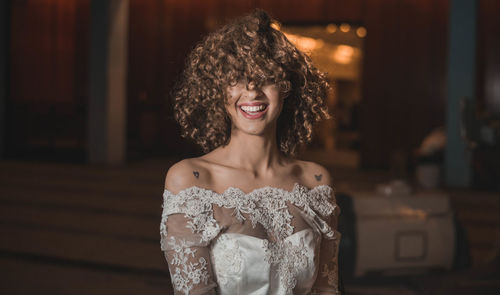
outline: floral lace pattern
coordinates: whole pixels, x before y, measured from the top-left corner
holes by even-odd
[[[295,245],[289,241],[278,241],[274,243],[270,243],[266,240],[264,244],[266,248],[266,255],[265,260],[272,264],[277,265],[277,273],[286,290],[286,294],[292,294],[293,289],[297,284],[296,276],[300,269],[308,266],[308,254],[302,237],[299,244]]]
[[[312,209],[325,217],[333,213],[336,207],[335,202],[331,193],[332,187],[325,185],[320,185],[310,190],[296,182],[292,192],[273,187],[265,187],[257,189],[249,193],[244,193],[241,189],[230,187],[220,194],[210,190],[194,186],[184,190],[175,195],[165,189],[161,227],[160,232],[162,238],[168,234],[165,224],[169,214],[182,213],[191,219],[189,225],[194,233],[201,233],[203,241],[208,241],[214,238],[220,230],[213,216],[212,209],[213,204],[227,208],[234,208],[234,215],[240,221],[246,220],[242,213],[248,214],[254,227],[258,223],[262,224],[269,234],[280,240],[290,236],[293,232],[291,221],[292,217],[287,209],[287,201],[304,209]]]
[[[327,264],[324,264],[324,268],[322,272],[323,277],[327,277],[328,279],[328,284],[334,286],[336,285],[337,276],[337,272],[335,268],[330,269]]]
[[[219,232],[220,228],[213,216],[212,207],[210,203],[206,202],[203,203],[193,198],[186,199],[183,205],[182,204],[183,210],[177,208],[179,212],[171,212],[174,208],[169,197],[165,197],[167,191],[165,191],[164,197],[164,201],[162,205],[163,210],[162,213],[162,220],[160,225],[161,245],[162,250],[166,250],[165,238],[167,235],[166,223],[169,215],[175,213],[183,213],[189,220],[187,223],[187,227],[191,229],[193,233],[200,234],[201,236],[201,241],[207,242],[213,239]]]
[[[207,284],[209,276],[207,269],[207,261],[201,256],[197,262],[187,261],[195,257],[196,249],[191,248],[192,244],[181,239],[178,244],[173,236],[169,241],[169,244],[174,252],[173,257],[171,261],[171,265],[175,266],[175,272],[171,272],[172,282],[176,290],[181,291],[185,294],[188,294],[194,285],[202,282]]]
[[[338,286],[338,259],[337,261],[340,240],[339,233],[337,233],[336,238],[333,245],[334,245],[332,250],[334,254],[332,259],[329,263],[325,263],[323,266],[323,269],[321,273],[323,277],[325,277],[329,280],[327,281],[330,286]],[[331,267],[329,266],[330,263]]]
[[[207,246],[214,238],[223,239],[229,239],[224,235],[219,235],[222,229],[214,217],[213,212],[213,205],[233,210],[232,214],[236,220],[242,223],[248,218],[254,228],[259,223],[273,241],[263,240],[265,249],[265,261],[274,266],[281,283],[287,294],[292,294],[297,282],[297,277],[301,269],[307,268],[312,254],[308,252],[308,246],[304,245],[303,237],[298,243],[293,243],[287,240],[294,232],[292,221],[293,217],[289,210],[289,205],[293,205],[302,210],[307,215],[318,230],[323,233],[323,237],[329,240],[335,239],[335,231],[322,219],[333,214],[337,208],[332,187],[325,185],[320,185],[310,189],[295,182],[293,191],[272,187],[258,188],[247,194],[238,188],[231,187],[220,193],[194,186],[185,189],[175,194],[165,189],[164,194],[162,218],[160,227],[161,243],[162,250],[174,250],[174,257],[170,263],[174,269],[172,273],[172,282],[177,290],[188,294],[195,285],[209,281],[207,267],[207,262],[203,257],[193,261],[196,250],[192,246]],[[217,252],[206,258],[212,260],[214,269],[219,284],[223,285],[227,283],[227,275],[241,272],[242,262],[238,242],[224,240]],[[187,221],[184,225],[193,235],[189,236],[189,241],[180,239],[177,244],[174,236],[170,237],[167,244],[167,220],[169,216],[174,214],[183,214]],[[328,277],[328,283],[336,284],[336,269],[330,269],[325,263],[322,275]]]
[[[222,245],[219,247],[213,247],[212,258],[214,262],[214,269],[220,283],[224,285],[228,283],[227,276],[241,272],[242,263],[242,259],[239,247],[238,241],[229,238],[225,235],[221,235],[218,239],[218,245]]]

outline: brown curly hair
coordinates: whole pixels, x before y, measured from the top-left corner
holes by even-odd
[[[208,152],[222,145],[228,144],[231,136],[231,120],[225,108],[227,87],[243,80],[253,83],[259,87],[266,83],[276,83],[286,98],[280,115],[277,121],[277,141],[280,151],[288,156],[295,156],[298,150],[312,140],[312,130],[315,123],[321,120],[330,118],[325,101],[327,96],[328,86],[325,76],[313,65],[309,56],[298,50],[285,36],[282,32],[273,28],[272,24],[277,22],[269,17],[267,13],[261,10],[257,10],[252,13],[237,19],[205,37],[188,56],[183,74],[173,91],[175,120],[181,125],[181,136],[192,139],[201,146],[204,152]]]

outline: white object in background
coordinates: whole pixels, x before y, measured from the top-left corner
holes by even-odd
[[[403,270],[408,271],[425,271],[429,269],[451,269],[454,255],[455,235],[453,216],[447,195],[435,193],[419,193],[408,196],[400,196],[393,198],[386,198],[374,193],[353,193],[354,210],[356,215],[357,252],[356,259],[355,276],[360,276],[372,272],[401,274]]]

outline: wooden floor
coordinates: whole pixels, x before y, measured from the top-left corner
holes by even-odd
[[[1,294],[169,294],[170,284],[167,266],[159,246],[159,227],[161,212],[163,178],[168,167],[168,161],[163,161],[163,165],[130,165],[126,167],[109,167],[13,162],[4,161],[0,165],[0,262],[2,274],[0,281]]]
[[[171,294],[168,269],[159,245],[159,231],[164,175],[174,160],[158,159],[111,167],[95,165],[78,165],[13,161],[0,161],[0,294]],[[457,191],[454,195],[454,204],[459,216],[474,234],[470,236],[475,267],[480,268],[489,263],[498,252],[500,233],[500,208],[498,196],[490,193],[473,194]],[[427,279],[405,285],[401,284],[345,286],[350,294],[447,294],[427,292],[421,288],[435,289],[437,282]],[[367,187],[390,177],[381,173],[366,173],[332,168],[332,173],[340,188],[352,186]],[[500,290],[500,275],[493,270],[486,273],[495,275],[484,283],[488,289]],[[411,284],[419,286],[412,289]]]

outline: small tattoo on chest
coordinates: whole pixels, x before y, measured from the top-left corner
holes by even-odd
[[[314,175],[317,181],[320,181],[322,177],[322,174],[316,175],[317,174]]]
[[[193,174],[198,180],[199,176],[199,172],[197,171],[193,171]]]

